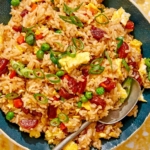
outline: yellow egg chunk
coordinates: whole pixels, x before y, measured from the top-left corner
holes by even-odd
[[[78,150],[78,147],[76,143],[72,141],[71,141],[62,149],[65,150]]]
[[[32,137],[39,138],[41,135],[39,131],[35,130],[31,130],[29,136]]]
[[[85,7],[93,13],[95,14],[99,11],[97,7],[97,5],[96,7],[93,3],[89,3],[89,4],[85,6]]]
[[[126,90],[124,89],[120,83],[117,83],[117,87],[121,97],[119,98],[126,99],[128,95],[127,94]]]
[[[73,58],[68,56],[67,56],[59,60],[60,65],[61,65],[63,70],[65,70],[69,73],[78,67],[82,64],[87,64],[89,62],[90,58],[90,53],[88,52],[82,52],[84,53],[79,53],[75,55],[77,56]]]
[[[127,23],[129,19],[130,15],[130,14],[125,12],[125,11],[121,6],[121,8],[114,12],[114,13],[111,19],[113,21],[117,19],[119,19],[120,22],[125,26]]]
[[[82,107],[83,107],[87,110],[91,110],[91,104],[88,100],[88,102],[82,103]]]
[[[122,77],[122,73],[121,69],[122,59],[118,58],[113,60],[115,61],[114,62],[117,67],[116,74],[118,74],[119,77]]]
[[[139,70],[138,70],[140,75],[143,80],[145,78],[143,77],[147,75],[147,74],[145,62],[145,58],[142,58],[139,66]]]
[[[4,37],[0,36],[0,44],[4,43],[3,42],[3,38]]]
[[[136,48],[136,49],[140,54],[141,52],[141,50],[142,42],[136,39],[135,39],[130,42],[130,46]]]

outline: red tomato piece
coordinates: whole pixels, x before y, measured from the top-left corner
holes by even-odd
[[[38,120],[36,119],[23,119],[19,121],[20,126],[23,128],[30,130],[31,128],[35,128],[38,124]]]
[[[14,99],[13,102],[14,107],[18,108],[22,108],[23,104],[23,103],[22,99]]]
[[[119,58],[126,58],[128,54],[129,53],[125,53],[127,52],[125,51],[129,49],[129,45],[128,47],[127,43],[123,42],[123,43],[119,49],[118,50]]]
[[[21,32],[22,30],[22,26],[18,26],[14,25],[12,28],[13,30],[17,32]]]
[[[96,132],[100,132],[104,130],[105,128],[105,124],[103,124],[99,122],[97,122],[96,127]]]
[[[57,107],[56,107],[53,105],[49,105],[48,108],[47,114],[49,118],[54,119],[52,118],[56,118],[57,114]]]
[[[38,40],[43,38],[43,34],[41,33],[36,35],[35,34],[35,39]]]
[[[25,42],[24,37],[22,34],[17,38],[17,43],[20,44],[24,43]]]
[[[23,17],[27,14],[28,14],[28,10],[26,9],[25,9],[21,12],[20,16]]]
[[[97,40],[99,40],[103,38],[105,36],[103,35],[107,33],[106,32],[99,28],[92,26],[91,31],[91,33],[94,39],[95,38]]]
[[[15,77],[16,75],[16,71],[14,70],[12,70],[9,76],[10,78],[11,79]]]
[[[102,99],[98,96],[93,96],[91,100],[90,101],[90,102],[95,104],[98,105],[102,106],[102,110],[103,109],[106,107],[106,103],[105,100]]]
[[[108,92],[109,92],[116,87],[116,82],[114,82],[109,78],[107,78],[107,80],[99,84],[101,85],[98,85],[102,87]]]
[[[125,28],[127,29],[134,30],[134,22],[129,20],[126,25]]]
[[[0,75],[1,75],[7,72],[8,70],[7,64],[9,63],[9,60],[8,60],[4,58],[0,58]]]
[[[75,96],[72,94],[70,94],[63,88],[62,87],[59,91],[59,95],[64,98],[67,99],[73,98]]]

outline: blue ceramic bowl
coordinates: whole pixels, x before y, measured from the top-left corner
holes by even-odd
[[[146,57],[150,57],[150,25],[148,22],[142,15],[137,8],[130,3],[129,0],[104,0],[104,2],[105,6],[109,7],[113,7],[117,9],[121,7],[122,6],[125,10],[131,14],[131,20],[134,21],[135,25],[135,29],[133,33],[133,35],[143,43],[142,49],[143,51],[143,56]],[[102,150],[109,150],[113,147],[117,145],[129,137],[135,130],[139,128],[139,127],[143,122],[150,111],[150,90],[145,90],[144,95],[145,99],[149,102],[145,103],[138,102],[139,110],[138,116],[137,118],[127,117],[123,120],[123,125],[122,131],[123,131],[119,139],[103,140],[103,143]],[[40,138],[38,139],[30,138],[28,134],[20,132],[18,126],[10,123],[9,122],[5,120],[5,118],[4,114],[0,111],[0,128],[6,132],[9,136],[17,142],[27,147],[32,150],[50,150],[50,147],[44,139],[44,135]],[[10,1],[4,0],[0,0],[0,23],[4,23],[5,25],[9,21],[10,15],[9,16],[10,8]]]

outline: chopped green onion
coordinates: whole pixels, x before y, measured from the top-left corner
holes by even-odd
[[[96,88],[96,93],[99,95],[103,95],[105,93],[105,89],[103,87],[100,87]]]
[[[97,58],[95,59],[91,62],[90,66],[93,67],[97,65],[101,65],[104,58]]]
[[[37,93],[33,95],[36,100],[40,103],[43,104],[47,104],[48,102],[48,100],[46,96],[42,94],[38,93]]]
[[[104,70],[105,68],[99,65],[96,65],[89,70],[89,74],[101,74]]]
[[[33,44],[34,46],[35,40],[35,35],[32,33],[28,34],[27,34],[25,38],[26,43],[32,46]]]
[[[80,100],[77,104],[78,108],[81,108],[82,106],[82,102]]]
[[[79,27],[83,27],[83,24],[78,17],[74,16],[65,16],[59,15],[59,16],[62,20],[71,24],[73,24]]]
[[[36,53],[36,57],[40,60],[42,60],[44,56],[44,51],[40,50],[39,49]]]
[[[76,38],[72,38],[72,41],[74,45],[77,49],[82,50],[84,49],[84,45],[82,41],[82,40]]]
[[[58,118],[55,118],[51,120],[50,123],[51,126],[59,126],[61,122],[60,121]]]
[[[48,78],[48,80],[52,83],[59,83],[60,81],[60,79],[57,75],[53,74],[48,74],[47,73],[46,78]]]
[[[26,78],[34,79],[35,77],[34,72],[33,74],[33,70],[26,68],[25,68],[21,69],[21,71],[22,75]]]
[[[58,64],[58,62],[59,58],[54,55],[54,52],[51,51],[50,54],[50,59],[54,64]]]
[[[63,10],[67,15],[71,15],[71,14],[79,9],[80,9],[80,8],[83,3],[79,4],[76,8],[72,8],[68,6],[65,4],[64,3]]]
[[[41,50],[45,52],[45,51],[49,51],[51,47],[50,46],[48,43],[43,43],[41,46]]]
[[[82,95],[80,98],[81,102],[84,103],[88,101],[88,100],[85,95]]]
[[[10,63],[13,69],[21,76],[22,76],[21,69],[25,68],[24,67],[24,64],[21,63],[13,60],[11,60]]]
[[[149,67],[150,67],[150,58],[146,58],[145,61],[145,65]]]
[[[74,45],[69,45],[66,50],[68,56],[75,58],[74,57],[76,56],[76,49]]]
[[[7,111],[6,118],[6,119],[10,121],[11,120],[14,118],[14,112],[9,111],[8,113]]]
[[[148,72],[148,79],[150,82],[150,72]]]
[[[20,96],[16,93],[12,92],[13,93],[9,93],[5,95],[6,99],[12,100],[19,97]]]
[[[113,70],[112,61],[110,57],[107,52],[108,51],[105,51],[105,55],[108,60],[112,70]]]
[[[109,20],[106,15],[105,15],[101,13],[102,14],[97,15],[95,18],[96,22],[100,24],[108,24],[109,22]]]
[[[69,121],[69,117],[65,114],[63,113],[59,113],[58,116],[58,120],[59,118],[60,122],[68,122]]]
[[[2,95],[2,94],[1,92],[0,95],[0,99]]]
[[[62,30],[58,29],[54,31],[56,32],[54,33],[60,33],[58,34],[62,33]]]
[[[117,45],[117,50],[121,47],[123,43],[123,39],[125,39],[121,36],[119,37],[118,37],[115,39],[119,41]]]
[[[33,73],[35,76],[35,77],[39,78],[44,79],[45,76],[43,71],[40,69],[35,69],[34,68]]]
[[[126,90],[128,97],[131,91],[133,80],[131,77],[127,77],[123,83],[122,87]]]
[[[63,76],[65,73],[63,70],[60,70],[56,72],[56,75],[59,77]]]
[[[130,69],[130,68],[125,59],[122,59],[122,63],[125,68],[129,73]]]
[[[86,91],[85,93],[85,97],[88,99],[92,99],[93,95],[94,94],[90,91]]]

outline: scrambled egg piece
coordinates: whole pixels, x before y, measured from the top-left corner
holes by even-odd
[[[4,43],[3,42],[3,36],[0,36],[0,44]]]
[[[125,26],[127,23],[129,19],[130,15],[130,14],[125,12],[125,11],[121,6],[121,8],[114,12],[114,13],[111,19],[113,21],[117,19],[119,19],[121,23]]]
[[[130,42],[130,46],[136,48],[137,52],[141,53],[141,50],[142,42],[136,39],[134,39]]]
[[[20,52],[24,52],[24,50],[21,46],[17,45],[14,47],[20,51]]]
[[[117,70],[116,68],[115,72],[119,77],[122,77],[121,64],[122,66],[122,59],[118,58],[114,60],[115,65],[117,65]]]
[[[62,67],[62,69],[66,70],[68,73],[69,73],[75,69],[82,64],[87,64],[89,62],[90,58],[90,53],[88,52],[82,52],[84,53],[80,53],[76,54],[76,57],[74,58],[67,56],[59,60],[59,62]]]
[[[31,130],[29,136],[32,137],[39,138],[41,135],[39,131],[35,130]]]
[[[119,92],[121,96],[120,98],[122,99],[126,99],[128,95],[127,94],[126,90],[124,89],[120,83],[117,83],[117,87]]]
[[[62,149],[65,150],[78,150],[78,147],[76,143],[72,141],[71,141]]]
[[[140,75],[143,80],[144,78],[147,74],[145,62],[145,58],[142,58],[139,66],[139,70],[138,70]]]
[[[92,3],[89,3],[89,4],[85,6],[88,10],[89,10],[94,14],[95,14],[100,10],[96,7],[98,6],[96,6]]]
[[[82,103],[82,107],[83,107],[87,110],[91,110],[91,104],[88,100],[88,102]]]

